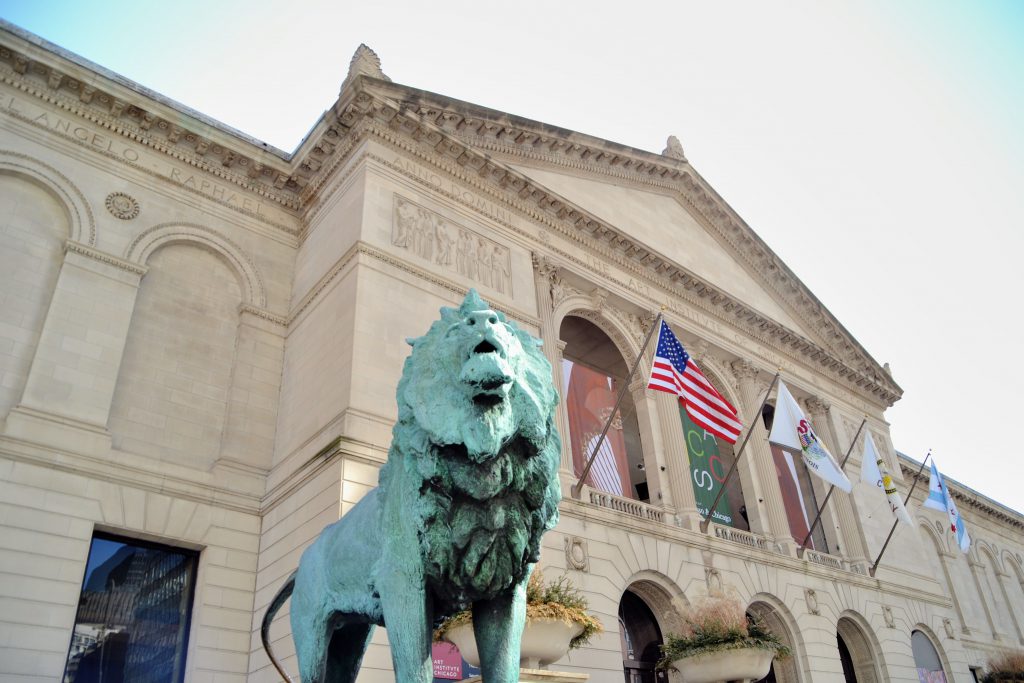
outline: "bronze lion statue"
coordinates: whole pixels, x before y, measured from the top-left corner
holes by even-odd
[[[288,678],[269,648],[268,629],[277,610],[291,596],[291,622],[302,683],[349,683],[354,681],[375,625],[386,626],[397,682],[428,683],[432,680],[431,637],[435,622],[471,605],[483,679],[489,683],[518,682],[521,631],[525,621],[525,586],[539,555],[541,535],[558,521],[560,442],[553,417],[557,401],[550,365],[539,349],[540,342],[492,309],[471,289],[459,309],[444,308],[425,336],[407,341],[412,347],[397,389],[398,416],[387,461],[380,472],[379,487],[368,493],[349,513],[327,528],[303,554],[298,567],[270,603],[262,623],[263,644],[279,673]]]

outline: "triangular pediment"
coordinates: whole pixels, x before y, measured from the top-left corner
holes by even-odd
[[[790,308],[741,262],[723,246],[693,214],[672,194],[608,182],[598,178],[566,173],[553,168],[538,168],[512,163],[512,167],[598,216],[695,275],[789,328],[821,343],[816,331],[809,329],[790,312]]]
[[[393,83],[361,76],[342,95],[332,112],[345,134],[365,135],[374,130],[390,140],[399,134],[410,149],[420,148],[438,163],[475,184],[484,181],[516,208],[535,215],[538,211],[577,241],[591,243],[664,283],[667,290],[716,309],[721,318],[757,338],[765,339],[890,405],[903,391],[792,272],[692,168],[681,153],[665,157]],[[318,164],[304,191],[314,196],[336,164]],[[657,220],[669,220],[673,228],[664,232],[654,226]],[[700,247],[688,251],[681,245],[687,238]],[[679,232],[679,244],[674,243],[672,232]],[[317,144],[314,135],[305,148]]]

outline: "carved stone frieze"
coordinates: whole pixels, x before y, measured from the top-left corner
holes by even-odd
[[[509,296],[513,296],[512,287],[511,254],[508,248],[466,227],[456,223],[399,195],[395,195],[392,244],[442,268],[455,273],[481,286]]]

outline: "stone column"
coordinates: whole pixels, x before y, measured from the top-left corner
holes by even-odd
[[[129,262],[86,245],[69,241],[51,302],[45,319],[20,403],[11,411],[4,428],[5,435],[51,445],[71,451],[102,455],[109,451],[111,440],[106,426],[138,289],[146,267]]]
[[[558,267],[542,256],[535,253],[533,258],[538,316],[541,324],[540,335],[544,342],[542,351],[552,365],[554,386],[560,397],[565,396],[562,380],[561,362],[564,345],[559,338],[559,330],[554,320],[553,303],[551,292],[552,280],[556,274]],[[563,399],[559,404],[556,414],[556,424],[562,439],[562,454],[560,470],[564,479],[570,478],[574,484],[571,446],[569,440],[567,407]]]
[[[858,518],[853,508],[852,495],[836,490],[829,501],[828,520],[831,526],[838,531],[837,541],[842,545],[838,549],[851,565],[859,563],[863,565],[866,561],[866,541]],[[811,397],[807,402],[812,424],[817,428],[819,437],[823,439],[827,448],[835,457],[838,463],[842,463],[850,444],[841,447],[831,418],[830,404],[821,398]],[[827,494],[828,484],[822,487]],[[826,518],[823,514],[823,525]]]
[[[652,392],[647,390],[647,377],[635,377],[628,389],[634,405],[640,435],[650,503],[664,508],[669,518],[674,517],[676,510],[671,488],[668,484],[661,424]],[[638,368],[638,376],[642,373],[643,368]]]
[[[961,625],[961,630],[963,634],[970,635],[971,631],[967,624],[955,589],[952,580],[947,561],[950,554],[941,549],[937,548],[936,549],[941,569],[942,570],[946,588],[950,591],[950,596]]]
[[[745,426],[755,429],[747,444],[739,466],[741,473],[746,467],[747,477],[743,482],[748,516],[753,531],[770,537],[787,554],[795,554],[796,544],[792,538],[772,455],[763,428],[760,424],[762,418],[758,411],[767,386],[758,384],[759,368],[747,360],[741,359],[733,362],[731,367],[739,383],[742,418]]]
[[[667,469],[668,487],[671,493],[679,525],[685,528],[693,530],[697,529],[701,520],[701,516],[697,509],[694,491],[690,480],[689,457],[679,415],[679,402],[676,396],[660,391],[654,391],[654,400],[660,424],[665,465]]]

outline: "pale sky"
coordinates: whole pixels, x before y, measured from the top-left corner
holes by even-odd
[[[787,264],[880,363],[889,362],[905,396],[887,414],[896,448],[920,460],[930,447],[942,472],[1010,507],[1024,511],[1023,454],[1018,428],[1024,421],[1018,390],[1024,387],[1019,299],[1024,287],[1024,2],[918,0],[742,2],[373,2],[240,0],[195,2],[0,0],[0,16],[73,52],[289,153],[337,95],[353,52],[361,42],[373,48],[394,81],[659,153],[670,133],[680,138],[690,162]]]

